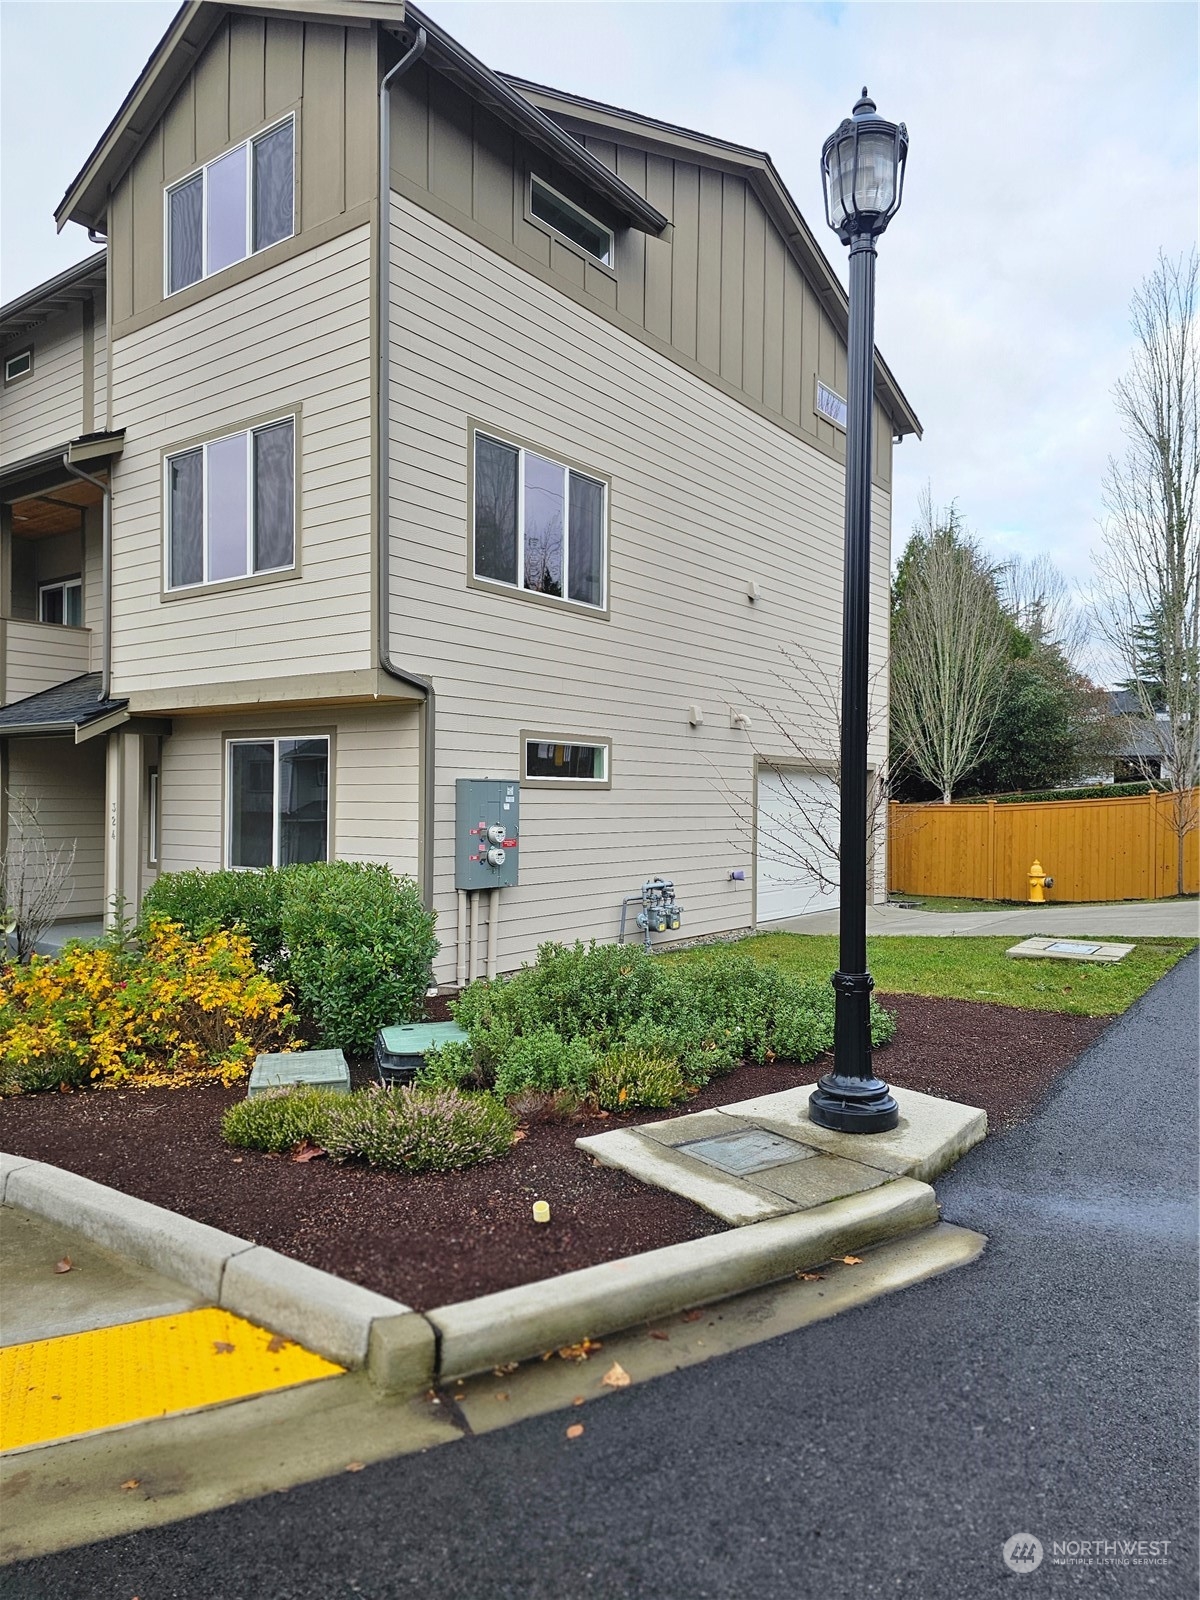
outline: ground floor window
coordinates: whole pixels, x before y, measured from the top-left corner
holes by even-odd
[[[260,868],[328,860],[329,804],[329,740],[327,736],[238,739],[227,740],[227,863],[234,868]]]
[[[522,777],[525,782],[559,782],[600,786],[608,784],[610,747],[607,741],[592,743],[567,742],[541,736],[522,735],[523,755]]]

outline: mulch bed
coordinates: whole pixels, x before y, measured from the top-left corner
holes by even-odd
[[[642,1185],[626,1174],[597,1166],[573,1145],[579,1134],[655,1120],[672,1112],[532,1125],[509,1157],[458,1173],[418,1177],[233,1150],[221,1143],[221,1113],[245,1090],[208,1087],[190,1090],[133,1090],[31,1095],[0,1100],[0,1149],[51,1163],[262,1244],[424,1310],[646,1250],[723,1231],[723,1225],[680,1197]],[[877,1069],[890,1083],[985,1107],[992,1129],[1026,1116],[1057,1075],[1102,1031],[1107,1021],[969,1002],[887,997],[899,1017],[896,1041],[877,1053]],[[825,1059],[806,1065],[746,1066],[707,1087],[675,1115],[810,1083],[829,1065]],[[547,1226],[532,1223],[533,1200],[549,1200],[553,1221]]]

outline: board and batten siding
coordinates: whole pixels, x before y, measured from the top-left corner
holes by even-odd
[[[172,735],[163,742],[161,870],[172,871],[195,867],[214,870],[224,866],[224,742],[227,737],[285,737],[329,732],[333,742],[331,853],[338,859],[385,862],[401,874],[415,875],[418,869],[419,713],[415,707],[383,710],[371,707],[330,706],[327,710],[259,711],[250,715],[176,718]]]
[[[105,744],[103,737],[76,746],[68,739],[13,738],[9,740],[7,788],[12,796],[25,796],[36,806],[37,822],[50,849],[76,847],[70,874],[72,894],[58,915],[70,919],[101,916],[103,909],[104,877]],[[10,819],[9,840],[13,839],[13,824]]]
[[[256,259],[240,263],[164,299],[164,190],[170,185],[289,112],[296,112],[296,238],[272,246],[263,256],[273,260],[303,250],[319,230],[332,231],[375,197],[377,93],[375,39],[369,27],[232,13],[223,17],[170,105],[149,134],[110,198],[109,223],[112,320],[118,337],[124,324],[171,313],[176,305],[193,304],[226,282],[255,275]]]
[[[845,398],[847,387],[845,342],[747,177],[572,128],[589,151],[671,220],[660,238],[621,225],[602,200],[437,72],[419,63],[393,89],[391,172],[393,189],[439,215],[593,310],[813,441],[838,459],[844,459],[845,434],[815,412],[817,377]],[[614,271],[608,273],[527,219],[525,208],[527,172],[533,171],[615,230]],[[887,414],[876,404],[873,473],[880,488],[890,485],[892,430]]]
[[[2,347],[6,357],[33,346],[33,371],[26,376],[0,386],[0,464],[8,465],[64,443],[84,431],[84,333],[81,309],[75,305]]]
[[[114,497],[113,690],[121,696],[175,687],[372,666],[372,565],[370,231],[364,225],[112,343],[114,416],[128,434],[116,472]],[[164,596],[163,455],[167,451],[297,410],[297,574],[261,581],[253,580]]]
[[[781,648],[807,651],[816,678],[836,685],[840,659],[843,472],[838,463],[416,205],[392,195],[391,595],[394,658],[437,684],[436,901],[443,931],[439,978],[452,978],[454,780],[461,776],[516,777],[520,730],[612,741],[612,789],[522,790],[520,884],[501,893],[500,968],[531,958],[542,939],[615,938],[621,899],[659,873],[674,880],[685,911],[684,936],[748,926],[752,917],[754,768],[756,755],[795,758],[795,746],[772,725],[772,713],[795,724],[812,759],[832,759],[837,729],[816,724],[804,705],[823,691],[788,694],[778,680],[791,674]],[[469,418],[611,477],[610,619],[467,584]],[[881,668],[886,648],[890,540],[888,495],[874,491],[872,665]],[[751,717],[750,733],[730,727],[731,707]],[[693,703],[705,712],[701,728],[688,726]],[[746,598],[751,581],[761,585],[757,603]]]

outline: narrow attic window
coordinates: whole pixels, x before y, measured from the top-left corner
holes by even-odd
[[[570,242],[606,266],[611,266],[613,259],[613,234],[609,229],[560,195],[541,179],[531,175],[530,208],[532,215]]]
[[[4,368],[4,382],[7,384],[29,375],[33,367],[33,352],[30,348],[6,358]]]

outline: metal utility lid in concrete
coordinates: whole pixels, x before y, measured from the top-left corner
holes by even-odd
[[[1136,947],[1131,944],[1031,937],[1008,949],[1006,955],[1016,958],[1042,958],[1111,964],[1122,959]]]

